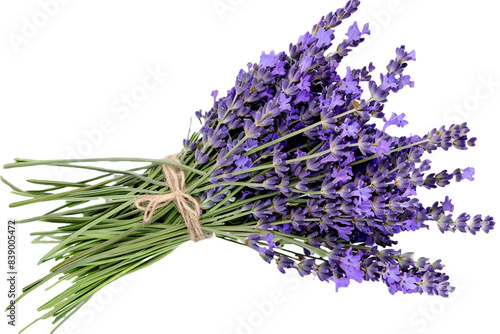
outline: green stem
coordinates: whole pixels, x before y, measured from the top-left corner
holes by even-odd
[[[280,142],[288,139],[305,132],[315,128],[316,127],[324,124],[326,122],[324,121],[320,121],[318,122],[313,124],[283,136],[251,150],[243,154],[245,155],[249,155],[255,153],[268,147],[276,144]]]
[[[268,147],[276,144],[280,142],[288,139],[305,132],[313,129],[318,126],[323,125],[327,122],[323,120],[320,121],[313,124],[303,128],[295,131],[276,139],[265,144],[255,148],[245,153],[244,155],[249,155],[257,152]],[[356,111],[356,109],[351,109],[333,117],[333,119],[337,119]]]
[[[129,158],[124,158],[118,157],[116,158],[99,158],[77,159],[46,160],[32,160],[24,159],[18,162],[5,164],[3,167],[6,169],[11,168],[23,167],[39,165],[48,165],[67,164],[83,162],[117,162],[121,161],[134,162],[145,162],[157,164],[162,164],[166,165],[173,166],[201,175],[206,175],[197,169],[185,165],[162,159]],[[77,167],[72,165],[68,167]],[[144,167],[147,168],[148,166]]]
[[[409,148],[428,142],[427,138],[426,140],[424,140],[417,142],[401,147],[394,149],[390,151],[389,155],[395,152],[403,150]],[[353,166],[359,164],[372,160],[380,156],[377,154],[373,154],[372,156],[359,160],[355,161],[350,163],[349,166]]]

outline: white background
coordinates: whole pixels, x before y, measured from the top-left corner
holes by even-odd
[[[343,5],[345,1],[251,1],[247,0],[169,1],[26,1],[2,1],[0,9],[0,56],[1,164],[12,162],[13,158],[58,159],[77,154],[81,157],[141,157],[158,158],[179,151],[194,111],[211,107],[211,90],[218,89],[221,95],[233,85],[236,74],[250,62],[258,62],[261,51],[285,50],[323,16]],[[295,274],[283,275],[249,249],[217,239],[186,244],[158,263],[119,281],[84,308],[59,333],[240,333],[271,333],[330,332],[407,334],[422,333],[496,333],[500,297],[498,255],[500,231],[494,230],[488,235],[441,234],[432,223],[431,229],[398,235],[400,249],[433,259],[442,259],[457,291],[448,299],[423,295],[390,295],[382,283],[355,283],[335,294],[335,286],[312,279],[298,279]],[[476,168],[476,181],[455,183],[443,189],[419,192],[419,197],[426,206],[451,195],[457,215],[462,212],[489,214],[499,220],[497,159],[500,88],[498,7],[494,1],[365,0],[357,14],[336,30],[339,41],[352,21],[370,22],[373,33],[364,46],[344,60],[338,70],[344,75],[345,65],[360,66],[372,60],[381,72],[400,44],[416,50],[417,61],[410,64],[407,72],[415,81],[415,86],[391,97],[385,111],[405,112],[410,124],[397,134],[423,133],[441,125],[467,121],[478,140],[475,149],[432,153],[433,171],[471,166]],[[31,244],[29,233],[48,227],[36,222],[18,227],[19,269],[20,275],[18,289],[47,273],[53,263],[36,266],[39,257],[51,247]],[[1,175],[22,188],[28,187],[25,178],[78,180],[85,176],[81,171],[60,172],[51,168],[40,167],[16,170],[2,170]],[[1,222],[35,216],[53,208],[46,204],[10,209],[6,205],[20,199],[1,184]],[[26,325],[38,315],[36,309],[54,294],[40,290],[25,298],[18,307],[20,326]],[[124,107],[124,97],[139,91],[150,70],[164,72],[142,101],[132,101],[133,108]],[[27,333],[47,333],[52,324],[44,320]],[[1,231],[1,261],[6,261],[6,226]],[[7,303],[5,279],[1,279],[0,298],[2,305]],[[15,333],[1,316],[1,333]]]

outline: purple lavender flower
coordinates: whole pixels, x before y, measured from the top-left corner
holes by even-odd
[[[203,196],[204,209],[209,216],[211,207],[219,207],[229,192],[233,202],[225,205],[243,210],[231,225],[257,229],[255,233],[247,235],[246,244],[257,251],[266,262],[275,261],[280,272],[293,268],[302,276],[313,274],[323,281],[335,282],[337,288],[349,286],[350,281],[380,281],[387,285],[390,293],[425,293],[446,296],[453,291],[439,262],[430,263],[427,258],[413,259],[413,253],[387,248],[396,244],[394,236],[398,233],[430,227],[425,223],[432,220],[441,232],[489,232],[496,224],[491,216],[461,214],[453,218],[454,206],[448,196],[426,208],[417,197],[420,186],[429,189],[449,186],[452,181],[473,180],[474,168],[433,171],[429,160],[422,156],[437,150],[466,149],[475,145],[475,138],[468,138],[469,129],[466,123],[432,129],[423,135],[391,136],[386,131],[390,126],[405,127],[408,123],[404,113],[385,115],[384,107],[390,95],[415,85],[406,71],[410,62],[416,60],[415,51],[399,46],[382,73],[374,74],[375,66],[371,63],[361,68],[343,65],[348,55],[370,33],[367,25],[360,26],[355,22],[349,27],[345,38],[329,51],[335,40],[335,28],[356,11],[360,2],[351,0],[342,8],[325,16],[285,52],[263,52],[258,63],[248,63],[248,69],[239,71],[234,87],[223,98],[213,93],[214,105],[208,112],[195,114],[204,122],[201,132],[202,145],[184,144],[196,161],[203,161],[206,154],[218,157],[215,162],[207,161],[203,171],[210,171],[210,184],[218,186]],[[286,248],[288,244],[303,245],[302,252]],[[379,127],[371,119],[381,118],[384,124]],[[246,201],[238,207],[238,201]]]
[[[403,127],[408,124],[408,121],[404,120],[405,115],[406,114],[402,113],[399,115],[392,113],[392,114],[388,121],[384,118],[385,123],[383,129],[382,127],[382,132],[384,132],[387,127],[393,125],[395,125],[399,127]]]

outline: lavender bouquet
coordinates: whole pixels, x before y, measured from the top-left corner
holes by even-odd
[[[336,289],[348,286],[351,281],[379,281],[387,286],[390,293],[424,293],[446,297],[453,291],[439,259],[431,263],[428,258],[414,258],[412,253],[394,249],[396,233],[430,227],[425,222],[435,222],[441,232],[489,232],[495,225],[493,217],[463,213],[453,216],[454,206],[448,197],[428,207],[422,205],[416,195],[419,188],[445,187],[452,181],[473,180],[474,169],[470,167],[431,172],[431,161],[422,157],[436,150],[453,148],[463,150],[474,145],[476,138],[469,138],[466,123],[433,129],[424,135],[392,136],[385,131],[390,126],[404,127],[407,123],[404,114],[385,115],[383,109],[389,95],[414,84],[404,72],[409,62],[415,60],[415,52],[399,47],[377,81],[372,75],[375,67],[372,63],[358,70],[346,66],[337,71],[341,62],[369,33],[368,26],[351,25],[344,40],[332,49],[335,28],[358,9],[359,0],[350,0],[344,7],[325,16],[285,52],[262,54],[259,63],[249,63],[247,69],[239,71],[233,87],[223,98],[213,91],[214,104],[210,110],[195,112],[203,127],[184,140],[184,150],[165,159],[118,158],[67,160],[37,160],[19,159],[3,168],[45,165],[90,169],[100,173],[93,178],[76,182],[27,180],[47,188],[36,190],[23,190],[2,179],[16,194],[30,199],[12,203],[11,207],[46,201],[62,201],[61,205],[43,215],[18,221],[22,223],[40,221],[58,224],[54,230],[34,233],[37,242],[54,243],[54,248],[41,258],[40,264],[52,260],[60,261],[46,276],[25,287],[19,299],[53,279],[72,281],[72,286],[40,307],[46,313],[37,320],[51,318],[59,326],[92,297],[99,289],[123,276],[155,263],[189,240],[197,241],[213,236],[254,249],[267,263],[275,263],[279,271],[296,270],[302,276],[314,274],[322,281],[335,283]],[[141,164],[136,168],[120,171],[86,163],[132,161]],[[383,125],[380,129],[371,119],[383,119]]]

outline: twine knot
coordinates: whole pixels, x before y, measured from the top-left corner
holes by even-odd
[[[168,194],[146,196],[136,200],[135,205],[137,208],[144,211],[144,224],[149,223],[157,209],[164,207],[172,201],[181,215],[187,228],[190,239],[195,242],[211,237],[211,233],[202,230],[199,220],[200,216],[200,205],[196,199],[186,193],[185,175],[183,169],[172,165],[162,165],[162,169],[165,177],[166,183],[170,191]],[[180,164],[177,154],[165,157],[166,161],[174,162]]]

